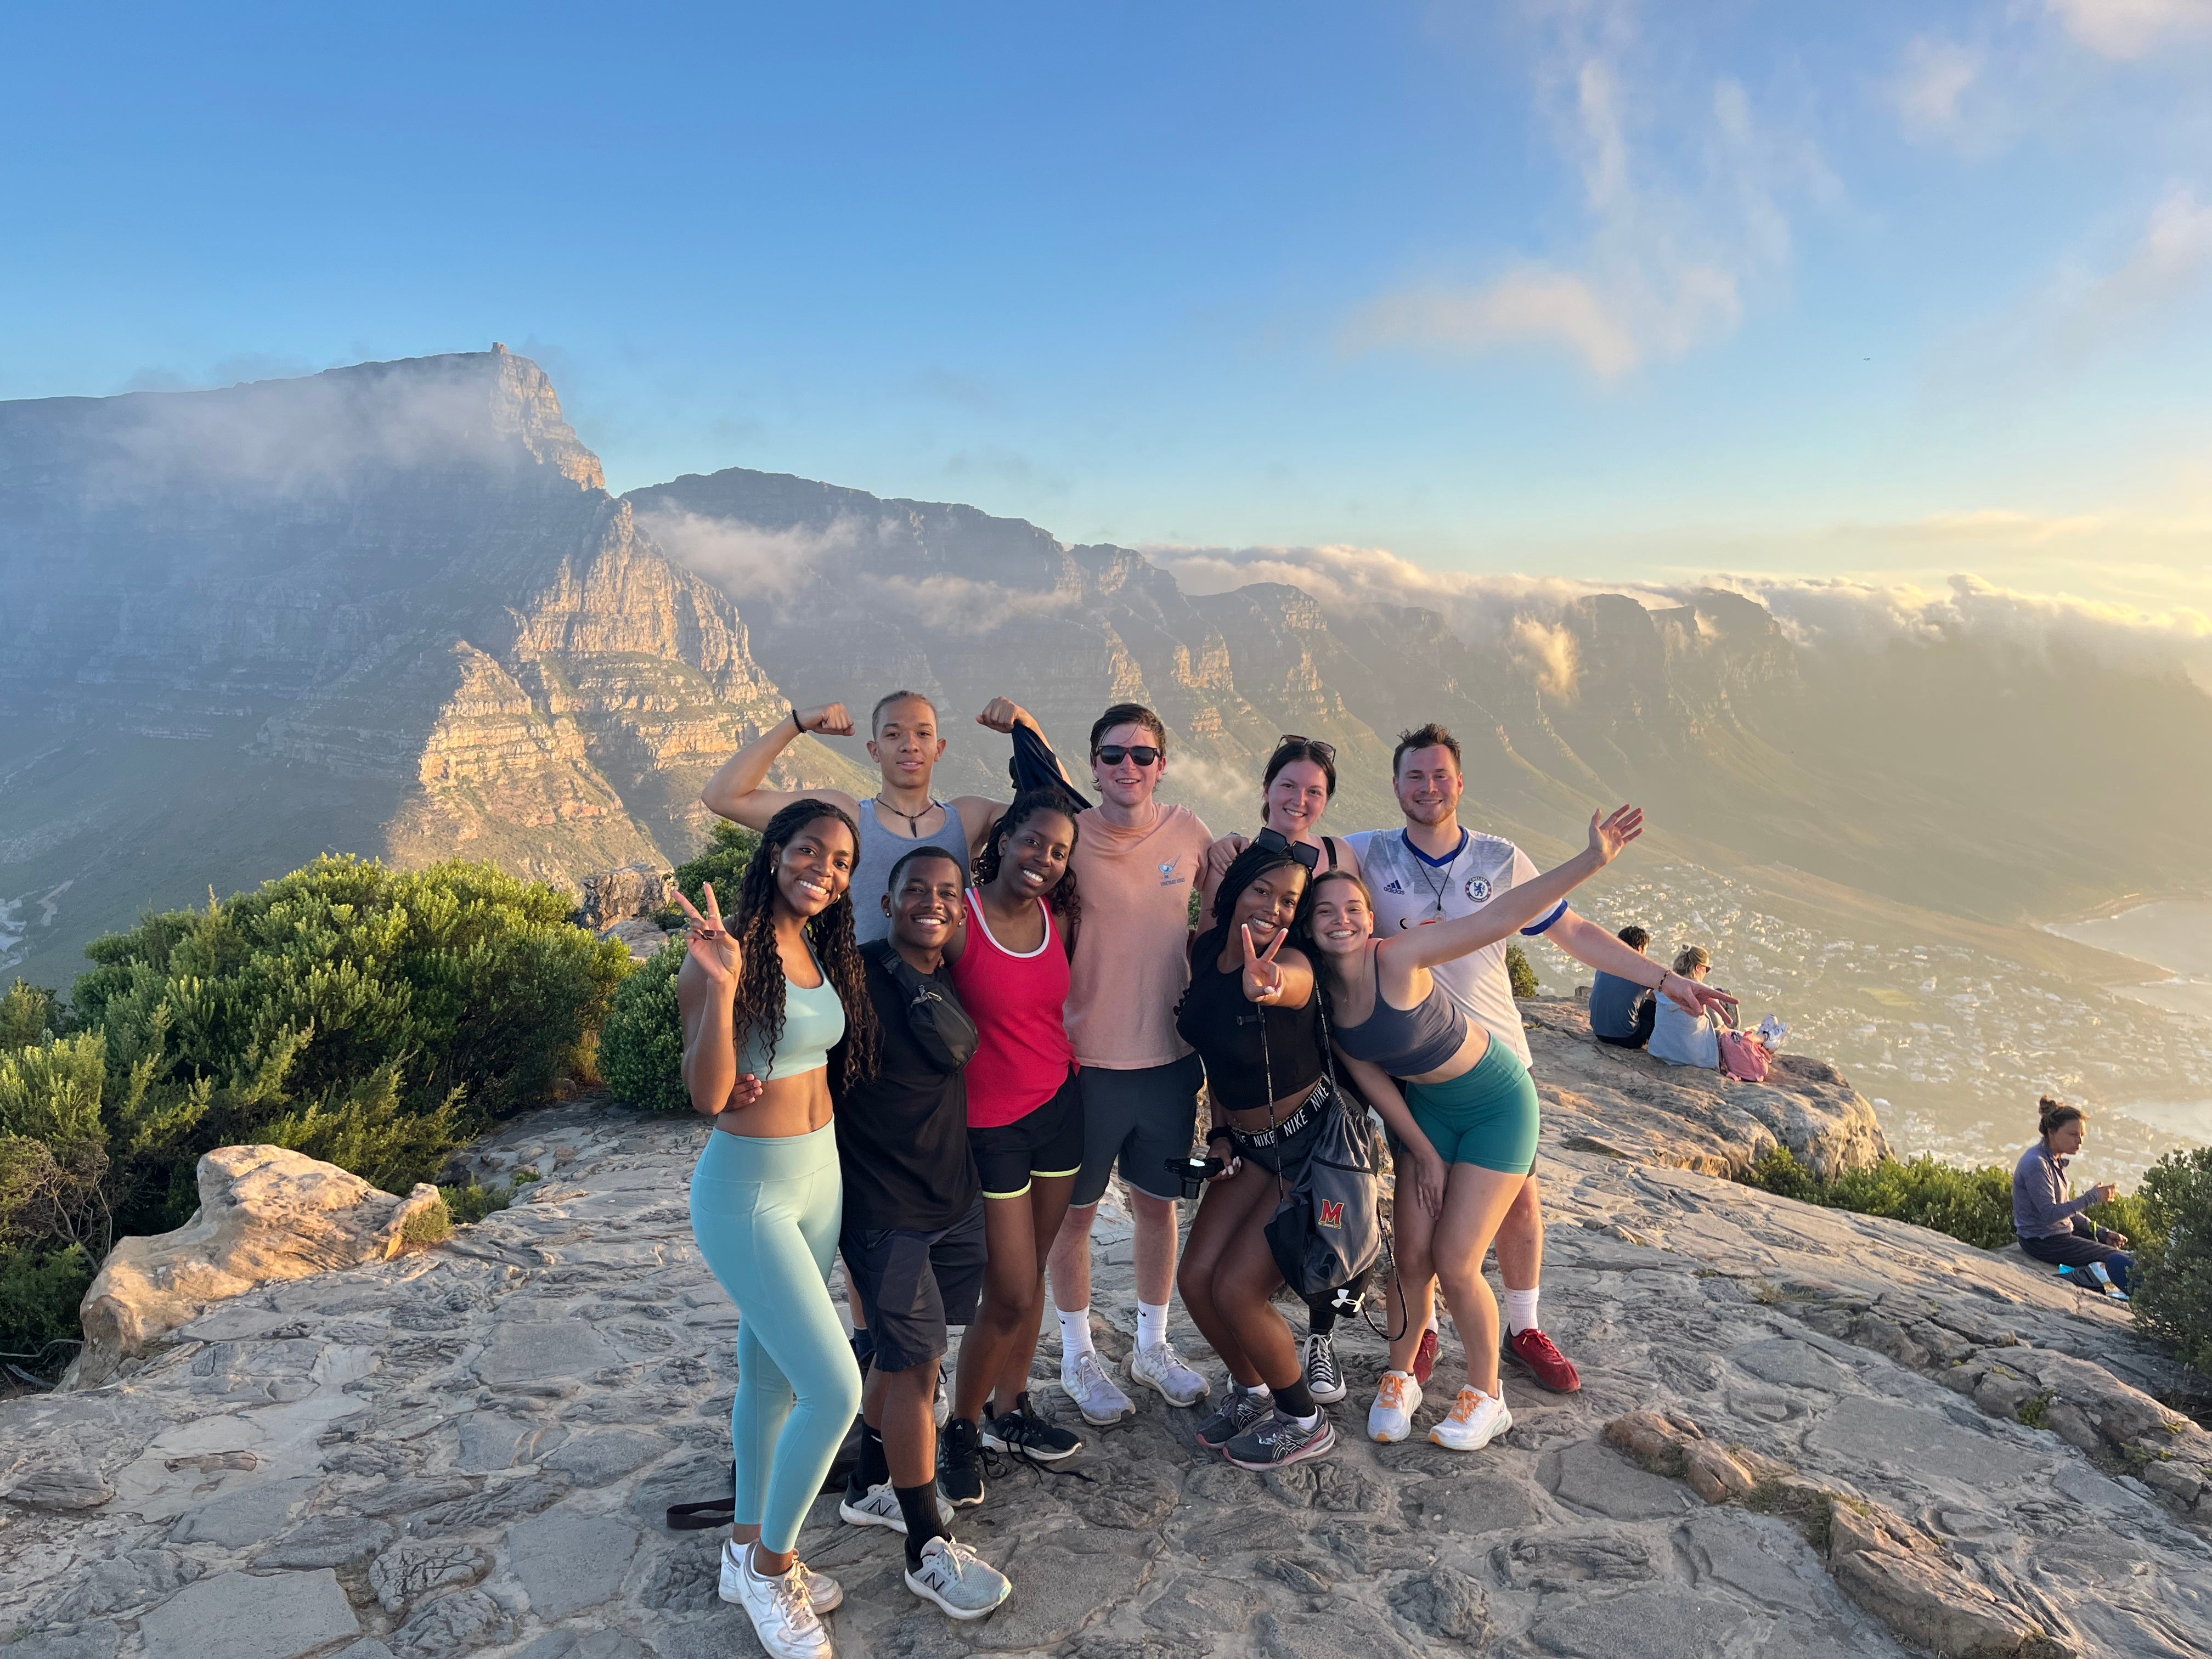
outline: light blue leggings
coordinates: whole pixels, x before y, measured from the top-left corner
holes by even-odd
[[[860,1404],[860,1377],[827,1286],[842,1216],[842,1184],[833,1125],[804,1135],[764,1139],[714,1131],[696,1170],[690,1194],[693,1229],[702,1255],[739,1310],[738,1383],[731,1421],[735,1463],[734,1522],[760,1527],[763,1548],[778,1553],[790,1550]]]

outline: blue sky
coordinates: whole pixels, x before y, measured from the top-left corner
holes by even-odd
[[[1384,548],[1435,569],[1626,578],[1703,568],[1929,580],[1958,569],[2027,589],[2212,610],[2212,0],[2012,0],[1996,4],[1271,5],[914,8],[14,7],[2,18],[0,398],[207,385],[503,342],[546,364],[617,489],[736,464],[1028,516],[1068,539],[1205,549]]]

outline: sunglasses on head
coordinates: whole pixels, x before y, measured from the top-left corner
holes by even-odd
[[[1099,747],[1095,752],[1094,759],[1110,766],[1120,764],[1126,757],[1140,767],[1148,767],[1163,757],[1163,750],[1152,745],[1133,745],[1109,744]]]
[[[1299,734],[1283,734],[1279,738],[1279,747],[1297,744],[1304,746],[1311,754],[1323,761],[1333,763],[1337,751],[1334,745],[1326,741],[1311,738]]]
[[[1313,843],[1290,841],[1279,832],[1272,829],[1262,829],[1254,839],[1252,845],[1271,852],[1285,852],[1310,874],[1316,870],[1322,849]]]

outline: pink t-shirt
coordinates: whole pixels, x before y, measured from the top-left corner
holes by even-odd
[[[1202,821],[1187,807],[1158,805],[1152,825],[1139,831],[1117,829],[1096,811],[1084,813],[1072,864],[1079,884],[1085,922],[1078,939],[1065,1023],[1080,1065],[1115,1070],[1133,1070],[1170,1064],[1191,1051],[1174,1030],[1174,1009],[1188,981],[1188,907],[1197,876],[1212,837]]]

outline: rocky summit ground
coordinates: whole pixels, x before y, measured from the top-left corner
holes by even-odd
[[[1134,1419],[1090,1436],[1078,1478],[1007,1469],[959,1530],[1014,1580],[1012,1599],[986,1622],[955,1627],[902,1588],[896,1536],[842,1526],[827,1498],[812,1511],[801,1550],[848,1589],[832,1624],[840,1654],[913,1658],[974,1651],[1144,1659],[1206,1654],[1334,1659],[1457,1651],[1648,1659],[1948,1652],[2142,1656],[2212,1652],[2212,1561],[2200,1432],[2130,1385],[2172,1396],[2190,1382],[2132,1336],[2127,1322],[2022,1262],[1908,1226],[1808,1208],[1709,1174],[1778,1134],[1812,1157],[1879,1131],[1841,1079],[1808,1065],[1758,1091],[1592,1048],[1571,1006],[1534,1010],[1547,1108],[1546,1324],[1584,1370],[1581,1394],[1553,1397],[1508,1372],[1513,1431],[1477,1455],[1360,1438],[1382,1344],[1355,1323],[1340,1339],[1353,1391],[1334,1412],[1344,1440],[1333,1457],[1261,1479],[1200,1451],[1195,1417],[1145,1395]],[[666,1531],[664,1508],[726,1491],[735,1313],[692,1247],[685,1194],[704,1124],[644,1118],[584,1101],[520,1120],[483,1149],[486,1167],[544,1170],[520,1202],[429,1251],[264,1288],[214,1305],[112,1382],[0,1406],[0,1628],[9,1659],[380,1659],[477,1653],[543,1659],[705,1659],[758,1651],[743,1614],[715,1597],[716,1534]],[[1125,1226],[1102,1226],[1097,1341],[1117,1361],[1134,1325]],[[1050,1335],[1037,1362],[1038,1395],[1070,1420]],[[1449,1340],[1421,1430],[1449,1403],[1456,1345]],[[1677,1168],[1655,1125],[1681,1122]],[[1207,1358],[1178,1313],[1184,1352]]]

